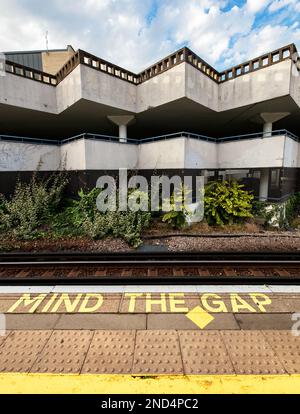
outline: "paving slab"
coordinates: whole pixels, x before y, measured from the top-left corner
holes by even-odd
[[[234,368],[237,374],[284,374],[286,372],[279,358],[265,338],[262,332],[258,331],[222,331],[220,333],[230,357]]]
[[[194,374],[234,374],[235,372],[224,343],[218,331],[178,331],[181,349],[184,369],[185,374],[189,375]]]
[[[114,374],[129,374],[132,369],[134,352],[136,331],[132,330],[128,331],[95,331],[91,344],[82,369],[82,373]]]
[[[72,329],[76,330],[79,329],[102,330],[125,330],[146,329],[146,319],[147,315],[143,314],[135,314],[133,315],[125,314],[62,314],[59,320],[54,329],[66,329],[64,330]]]
[[[29,372],[38,356],[45,346],[51,335],[51,330],[43,330],[35,331],[30,330],[30,331],[12,331],[0,347],[0,372]]]
[[[295,336],[291,330],[286,331],[267,331],[263,332],[264,336],[275,352],[279,358],[282,364],[288,373],[293,374],[300,372],[300,336]]]
[[[48,342],[36,360],[30,372],[70,373],[78,373],[80,372],[90,344],[93,335],[92,331],[84,330],[86,331],[53,331],[53,332]]]
[[[247,330],[285,330],[290,329],[294,323],[292,320],[292,314],[286,313],[269,313],[265,314],[259,313],[261,314],[235,314],[235,317],[240,329]]]
[[[45,314],[6,314],[6,325],[7,329],[12,330],[49,330],[54,329],[55,325],[56,325],[60,318],[60,314],[43,315]]]
[[[149,330],[145,331],[138,331],[136,335],[136,342],[134,356],[134,360],[132,372],[134,374],[143,374],[147,375],[152,374],[183,374],[183,366],[178,335],[176,331],[169,330],[167,331],[154,331]]]
[[[147,314],[147,329],[158,330],[166,330],[170,329],[181,330],[196,330],[200,329],[198,325],[190,320],[185,314]],[[201,329],[213,329],[211,330],[222,329],[240,329],[237,323],[233,314],[225,313],[221,313],[217,314],[210,314],[215,318],[204,327],[201,326]]]

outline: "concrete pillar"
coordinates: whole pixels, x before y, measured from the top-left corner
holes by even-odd
[[[262,169],[260,172],[260,179],[259,196],[259,200],[262,201],[266,201],[268,197],[269,178],[269,169]]]
[[[119,134],[120,142],[122,139],[124,143],[125,142],[127,141],[127,125],[119,125]]]
[[[272,136],[273,124],[270,122],[265,122],[263,128],[263,137],[265,137]]]
[[[287,112],[280,112],[282,113],[276,112],[271,112],[269,113],[261,113],[260,116],[264,122],[263,131],[263,137],[268,137],[272,136],[273,124],[274,123],[284,118],[289,115],[291,114]]]
[[[127,142],[127,126],[136,118],[132,115],[125,115],[123,116],[108,116],[108,119],[113,123],[119,127],[119,141],[122,142]]]

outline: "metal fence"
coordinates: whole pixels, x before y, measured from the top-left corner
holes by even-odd
[[[255,139],[266,139],[277,136],[285,136],[290,138],[299,143],[299,137],[292,133],[284,129],[280,130],[276,130],[271,133],[267,133],[261,132],[248,134],[238,135],[216,138],[182,131],[180,132],[144,138],[138,139],[129,138],[124,142],[120,141],[120,138],[116,136],[105,135],[89,133],[84,133],[73,136],[69,138],[60,140],[54,139],[55,140],[48,139],[24,137],[20,136],[0,135],[0,141],[18,142],[34,144],[55,145],[62,145],[82,139],[102,141],[112,142],[122,144],[129,144],[138,145],[143,143],[147,143],[159,141],[164,141],[179,138],[187,138],[209,142],[217,143]]]

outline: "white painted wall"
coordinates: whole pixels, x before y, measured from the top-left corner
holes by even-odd
[[[142,112],[152,107],[156,107],[181,98],[185,96],[186,72],[186,63],[182,63],[148,80],[137,86],[137,107],[136,112]]]
[[[198,140],[190,138],[185,138],[185,168],[213,169],[217,168],[217,153],[218,147],[215,143]]]
[[[82,98],[82,93],[81,70],[81,65],[79,65],[65,78],[57,85],[56,90],[57,108],[57,112],[60,113],[66,109],[71,106]]]
[[[98,170],[105,169],[112,170],[116,170],[120,168],[136,169],[138,165],[138,145],[114,142],[109,142],[93,140],[89,140],[85,140],[86,162],[86,169]]]
[[[298,166],[298,159],[299,143],[295,141],[288,137],[285,137],[284,154],[284,159],[283,166],[289,168],[297,168]]]
[[[276,64],[236,78],[225,82],[219,85],[219,111],[223,111],[256,103],[276,98],[282,96],[289,95],[290,89],[290,83],[291,61],[289,59]]]
[[[297,69],[297,68],[295,64],[292,64],[291,76],[290,87],[290,94],[298,106],[300,106],[300,73]]]
[[[186,69],[185,96],[190,99],[202,105],[215,111],[219,111],[219,85],[214,81],[194,67],[189,64],[185,63]]]
[[[276,137],[226,142],[218,144],[184,137],[146,143],[138,145],[123,143],[82,139],[65,144],[61,146],[37,145],[25,143],[17,143],[0,141],[0,171],[31,171],[36,169],[40,160],[42,161],[41,170],[55,170],[63,167],[69,170],[116,170],[120,168],[135,169],[235,169],[284,167],[293,168],[300,167],[299,143],[285,136],[276,136]]]
[[[0,76],[0,103],[14,106],[24,108],[56,114],[57,113],[56,94],[56,88],[50,85],[28,79],[8,73],[4,76]]]
[[[139,169],[163,169],[184,168],[185,162],[185,138],[176,138],[167,140],[145,143],[139,145],[139,158],[138,165]]]
[[[60,151],[61,161],[67,170],[86,170],[86,161],[85,140],[80,138],[80,140],[72,141],[61,146]]]
[[[60,157],[60,149],[58,146],[50,145],[40,145],[25,143],[20,143],[0,141],[0,171],[35,171],[38,167],[42,171],[50,171],[59,169]]]
[[[261,138],[248,140],[244,139],[239,141],[234,141],[217,144],[218,148],[217,168],[259,168],[278,167],[282,167],[283,165],[285,142],[285,136],[275,136],[277,137]]]
[[[103,104],[116,108],[132,112],[136,112],[136,85],[105,73],[80,64],[82,88],[81,94],[84,99]]]

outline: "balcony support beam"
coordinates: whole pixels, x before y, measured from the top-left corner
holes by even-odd
[[[113,123],[119,127],[119,141],[122,142],[127,142],[127,126],[134,121],[135,117],[136,116],[130,115],[123,115],[121,116],[108,116],[108,119]]]
[[[264,122],[263,129],[263,138],[272,136],[273,124],[274,123],[290,115],[290,113],[289,112],[275,113],[269,112],[271,113],[261,113],[260,116]]]

